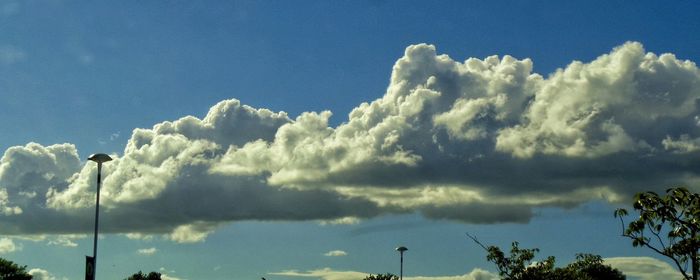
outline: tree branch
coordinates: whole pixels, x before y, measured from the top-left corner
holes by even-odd
[[[687,271],[687,267],[684,268],[680,261],[675,257],[672,255],[660,250],[642,239],[641,244],[650,249],[656,252],[661,255],[665,256],[671,259],[675,264],[679,270],[683,275],[685,279],[693,279],[685,272]],[[627,237],[631,239],[637,239],[638,236],[630,234],[627,234],[623,233],[622,236]]]
[[[467,232],[466,235],[482,248],[486,251],[488,252],[488,248],[479,241],[476,237],[471,235]]]
[[[637,235],[633,233],[629,234],[625,233],[625,223],[622,215],[619,215],[622,231],[621,236],[629,238],[633,240],[641,240],[640,244],[654,251],[659,254],[667,257],[672,260],[679,270],[685,279],[692,279],[687,273],[687,265],[685,268],[678,259],[672,254],[666,252],[666,250],[660,250],[648,242],[644,238],[644,230],[641,231],[641,235]],[[650,227],[650,231],[661,241],[662,248],[666,248],[661,240],[660,236]],[[476,239],[468,235],[471,238],[480,245]],[[679,218],[673,216],[674,220]]]

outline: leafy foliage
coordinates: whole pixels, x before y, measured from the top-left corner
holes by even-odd
[[[147,275],[140,271],[137,273],[136,273],[128,278],[124,279],[127,280],[161,280],[161,274],[156,272],[151,272],[148,274]]]
[[[398,280],[399,278],[399,277],[390,273],[386,273],[388,274],[381,274],[373,275],[371,274],[363,279],[364,280]]]
[[[26,266],[21,266],[11,261],[1,258],[0,259],[0,279],[7,280],[31,280],[33,277],[26,272]]]
[[[700,194],[691,192],[685,188],[671,188],[666,191],[666,195],[661,196],[653,192],[644,192],[636,194],[634,198],[633,208],[639,213],[639,217],[628,224],[626,228],[623,217],[628,215],[627,209],[617,209],[614,215],[620,219],[622,230],[622,235],[631,239],[633,247],[646,247],[672,260],[685,279],[698,280],[698,257],[697,253],[700,248],[700,237],[698,233],[700,229]]]
[[[533,263],[534,256],[540,249],[521,249],[518,242],[513,242],[509,256],[506,256],[504,252],[497,246],[490,246],[485,249],[488,251],[487,260],[496,264],[498,270],[500,275],[504,280],[525,279],[545,279],[545,275],[554,268],[554,257],[549,257],[543,261]]]
[[[556,274],[560,275],[558,279],[580,279],[582,280],[623,279],[627,278],[618,270],[604,264],[601,256],[590,254],[577,254],[576,261],[563,268],[558,268]]]
[[[541,261],[534,261],[535,254],[539,252],[538,248],[530,249],[521,249],[518,242],[513,242],[508,257],[498,246],[485,246],[474,237],[467,234],[474,241],[488,252],[487,260],[495,264],[499,273],[503,280],[531,280],[535,279],[542,280],[623,280],[627,278],[618,270],[604,264],[602,259],[599,255],[585,254],[578,254],[575,262],[561,268],[555,268],[555,256],[550,256]]]

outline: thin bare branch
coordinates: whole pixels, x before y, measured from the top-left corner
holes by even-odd
[[[488,248],[479,241],[476,237],[471,235],[467,232],[466,235],[482,248],[486,251],[488,252]]]

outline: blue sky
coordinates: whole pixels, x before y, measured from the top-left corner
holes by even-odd
[[[475,234],[485,243],[507,247],[513,241],[542,250],[541,256],[555,255],[563,266],[579,252],[598,253],[620,266],[650,255],[619,236],[619,223],[611,216],[634,192],[696,182],[700,133],[696,121],[700,80],[695,62],[700,60],[698,4],[686,0],[670,4],[660,2],[570,1],[559,3],[541,1],[254,1],[162,2],[0,1],[0,136],[0,255],[30,267],[45,279],[80,279],[85,255],[91,254],[95,167],[85,160],[93,152],[111,153],[117,160],[105,164],[104,235],[100,242],[98,276],[118,280],[139,270],[160,271],[173,279],[347,279],[362,273],[398,272],[397,245],[408,246],[405,275],[478,279],[494,269],[481,249],[466,238],[465,231]]]

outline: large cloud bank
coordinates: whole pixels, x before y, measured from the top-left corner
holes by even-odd
[[[700,145],[700,72],[693,62],[680,60],[671,54],[656,55],[645,51],[640,43],[627,43],[590,62],[575,62],[545,77],[532,72],[532,61],[508,56],[456,61],[446,55],[438,55],[434,46],[422,44],[410,46],[394,66],[386,94],[375,101],[358,105],[343,123],[335,127],[329,125],[330,112],[309,112],[292,119],[284,113],[252,108],[232,99],[215,104],[203,119],[190,116],[160,123],[149,129],[135,129],[122,155],[105,164],[102,197],[104,231],[118,233],[164,233],[177,242],[200,241],[220,223],[241,220],[298,220],[353,221],[389,213],[419,213],[431,219],[446,219],[472,223],[528,222],[535,207],[570,207],[593,200],[619,201],[640,190],[657,189],[676,184],[692,185],[698,180]],[[0,161],[0,235],[61,234],[88,232],[92,225],[96,169],[95,164],[81,161],[75,146],[68,144],[45,146],[32,143],[7,149]]]

